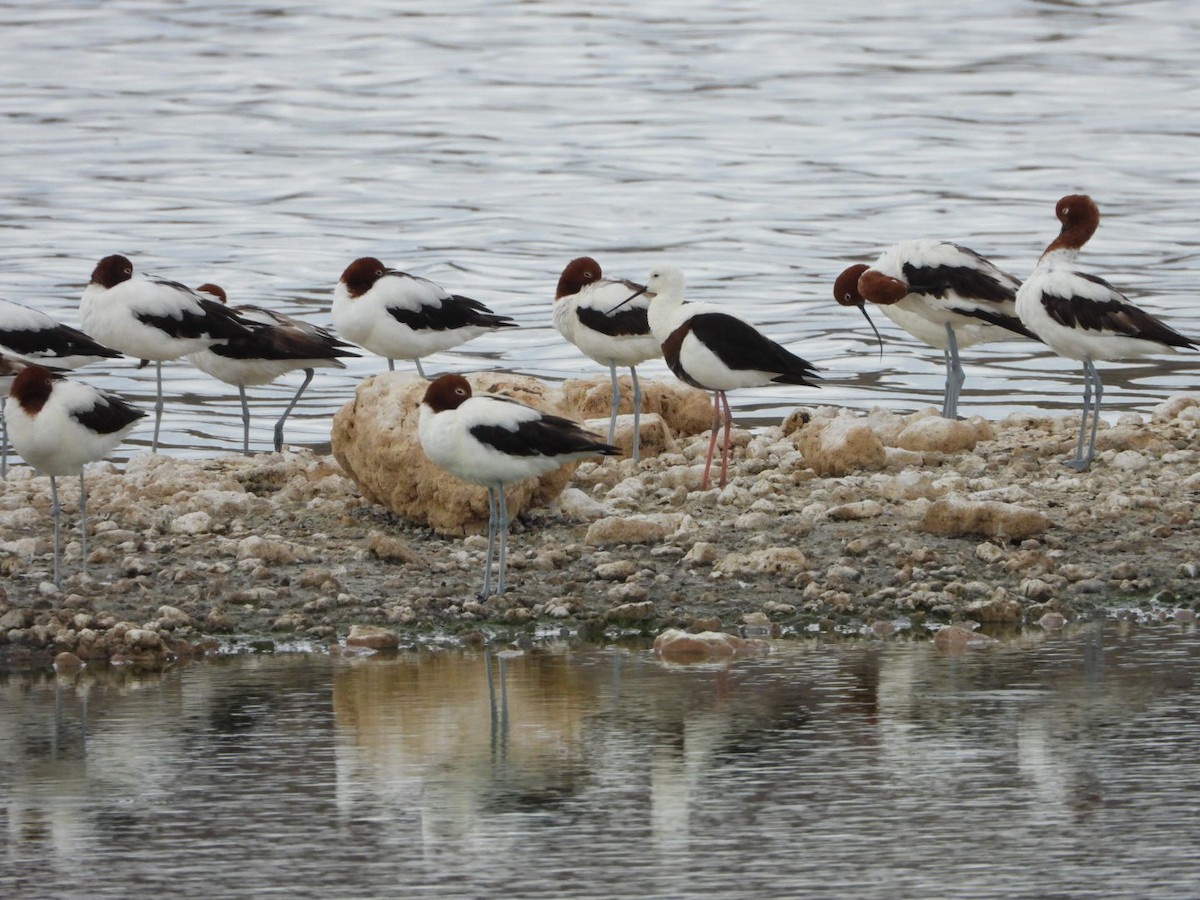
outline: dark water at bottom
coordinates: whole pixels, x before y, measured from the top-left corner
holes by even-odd
[[[307,897],[1187,897],[1197,895],[1199,710],[1200,640],[1195,631],[1108,622],[1077,626],[1062,634],[1030,635],[980,651],[948,656],[926,642],[781,644],[769,658],[718,666],[671,666],[642,650],[549,646],[506,657],[455,650],[347,660],[304,654],[223,658],[152,675],[105,669],[70,678],[23,674],[0,676],[0,897],[258,896]]]

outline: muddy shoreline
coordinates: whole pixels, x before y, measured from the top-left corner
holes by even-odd
[[[87,659],[147,662],[236,647],[266,649],[290,642],[337,649],[352,632],[366,645],[384,647],[436,640],[505,641],[565,634],[601,641],[673,627],[785,638],[816,633],[929,635],[935,625],[966,622],[989,628],[1049,627],[1079,617],[1110,615],[1191,621],[1200,605],[1200,535],[1194,511],[1200,492],[1200,402],[1177,396],[1146,415],[1127,414],[1102,428],[1096,464],[1082,476],[1060,464],[1074,442],[1077,418],[1028,415],[978,425],[981,437],[970,451],[906,450],[886,443],[932,411],[905,416],[817,408],[799,411],[780,425],[734,435],[736,455],[727,488],[697,491],[707,436],[681,439],[678,450],[649,459],[582,464],[558,503],[524,513],[512,527],[507,595],[479,600],[485,537],[445,538],[365,501],[332,457],[304,452],[189,460],[138,454],[120,471],[106,463],[88,468],[92,533],[88,575],[80,574],[76,488],[65,478],[65,583],[60,593],[50,583],[49,481],[18,466],[0,489],[0,659],[11,665],[42,664],[62,651]],[[867,423],[887,447],[881,465],[843,475],[818,475],[802,449],[814,426]],[[983,509],[983,504],[1021,511],[1042,524],[1018,538],[955,514],[938,534],[930,524],[932,507]]]

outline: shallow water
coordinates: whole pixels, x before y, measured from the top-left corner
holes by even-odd
[[[942,358],[881,319],[888,343],[881,361],[864,321],[831,301],[831,281],[843,267],[898,239],[923,236],[959,239],[1023,276],[1056,230],[1053,202],[1067,191],[1092,192],[1108,216],[1082,261],[1192,337],[1200,333],[1200,312],[1190,300],[1199,243],[1195,229],[1199,7],[1188,0],[1071,3],[994,0],[951,15],[917,0],[852,0],[834,5],[719,0],[635,2],[387,2],[258,4],[199,0],[185,3],[11,3],[0,6],[5,52],[0,54],[2,294],[77,323],[77,299],[96,259],[122,251],[143,269],[193,284],[215,280],[237,301],[265,304],[327,324],[331,288],[348,261],[368,253],[478,298],[521,321],[521,331],[485,337],[431,360],[430,370],[502,368],[558,379],[599,371],[549,326],[552,291],[564,262],[586,251],[617,275],[643,277],[652,262],[667,256],[688,272],[691,296],[726,304],[825,369],[822,389],[745,389],[732,398],[746,424],[777,418],[800,402],[908,409],[940,402]],[[1015,410],[1073,409],[1082,390],[1076,367],[1027,342],[969,349],[963,411],[997,417]],[[192,455],[239,446],[237,394],[181,363],[168,367],[167,452]],[[1146,410],[1165,394],[1194,387],[1200,362],[1194,355],[1104,366],[1107,411]],[[325,445],[332,414],[382,361],[370,358],[318,378],[287,431],[293,444]],[[149,406],[153,383],[129,364],[85,376]],[[268,413],[255,427],[258,447],[299,381],[298,375],[251,393]],[[646,375],[669,378],[663,365],[646,364]]]
[[[1108,623],[1077,626],[1061,634],[1031,634],[986,650],[947,656],[927,642],[784,643],[770,657],[722,666],[666,666],[645,650],[547,646],[505,658],[458,650],[345,660],[305,654],[223,658],[153,675],[91,669],[76,677],[0,675],[0,891],[5,896],[151,896],[671,897],[834,896],[843,897],[1194,896],[1197,780],[1191,761],[1200,750],[1200,715],[1195,704],[1200,648],[1196,630]]]

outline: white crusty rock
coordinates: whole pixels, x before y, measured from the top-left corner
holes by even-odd
[[[946,419],[939,416],[922,416],[908,423],[896,438],[896,446],[904,450],[926,452],[938,452],[948,454],[974,450],[978,441],[994,439],[994,433],[990,425],[984,419],[977,417],[967,420]]]
[[[646,515],[624,516],[610,516],[597,520],[590,525],[585,537],[585,543],[594,546],[618,544],[647,544],[660,543],[687,525],[691,517],[682,513],[661,513]]]
[[[712,417],[712,402],[707,392],[680,384],[642,379],[640,383],[642,394],[642,407],[643,441],[647,441],[646,422],[652,417],[659,416],[673,434],[692,435],[708,431]],[[606,374],[585,379],[567,379],[562,386],[562,396],[567,405],[574,409],[578,418],[602,420],[606,430],[611,409],[611,380]],[[619,377],[621,398],[619,412],[632,414],[632,383],[628,376]],[[642,443],[643,456],[654,455],[646,452],[646,444]],[[632,419],[629,425],[631,437]],[[622,446],[618,437],[617,446]]]
[[[849,414],[831,420],[814,418],[799,430],[796,440],[807,466],[820,476],[841,476],[857,471],[883,468],[886,462],[886,451],[879,437],[864,419]]]
[[[969,500],[955,494],[929,504],[919,524],[919,530],[928,533],[952,536],[980,535],[1009,540],[1021,540],[1043,532],[1050,526],[1047,517],[1040,511],[1005,502]]]
[[[673,661],[701,661],[707,659],[728,659],[733,657],[765,655],[770,652],[770,644],[764,640],[745,639],[721,632],[709,632],[691,633],[671,628],[659,634],[654,641],[654,652],[660,657]]]
[[[808,570],[808,561],[803,551],[793,547],[776,547],[760,550],[754,550],[744,554],[736,552],[727,554],[714,565],[714,571],[726,575],[753,574],[797,574]]]

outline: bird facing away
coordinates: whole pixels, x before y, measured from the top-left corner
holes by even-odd
[[[495,594],[504,594],[509,520],[505,495],[506,485],[549,472],[565,464],[594,456],[620,455],[619,449],[601,441],[600,436],[587,431],[575,422],[538,410],[510,399],[491,395],[474,397],[469,383],[462,375],[446,374],[435,379],[427,388],[420,408],[418,437],[427,458],[457,478],[487,488],[489,508],[488,545],[481,599],[492,595],[491,567],[499,532],[499,561]]]
[[[1196,349],[1197,344],[1136,306],[1106,280],[1073,268],[1078,252],[1097,230],[1101,215],[1095,202],[1087,195],[1063,196],[1056,205],[1056,216],[1062,224],[1060,233],[1050,242],[1029,278],[1025,281],[1017,295],[1016,309],[1024,324],[1061,357],[1082,361],[1084,380],[1083,405],[1075,457],[1065,463],[1078,471],[1085,471],[1094,459],[1099,411],[1104,389],[1093,361],[1137,357],[1160,352],[1175,352],[1176,348]],[[1090,439],[1085,441],[1091,414]]]
[[[78,473],[80,477],[80,528],[82,552],[82,569],[86,573],[87,541],[86,485],[83,472],[84,464],[104,458],[123,440],[145,414],[118,396],[81,383],[70,381],[42,366],[28,365],[15,377],[10,392],[12,400],[10,430],[14,448],[34,469],[49,476],[54,524],[54,553],[53,572],[55,585],[61,588],[61,511],[55,477]]]
[[[866,315],[866,302],[880,306],[886,315],[920,341],[944,351],[946,374],[942,416],[955,419],[964,376],[958,349],[981,343],[1024,338],[1037,339],[1016,315],[1015,296],[1021,282],[972,250],[951,242],[922,239],[902,242],[887,248],[871,266],[860,264],[845,269],[834,282],[834,297],[840,305],[857,307]]]
[[[421,364],[422,357],[452,348],[487,332],[517,325],[510,317],[495,314],[482,303],[464,296],[452,294],[434,282],[387,267],[375,257],[364,257],[356,260],[345,269],[335,289],[331,312],[334,326],[341,336],[387,359],[389,370],[394,370],[395,359],[413,360],[421,377],[426,377]]]
[[[99,343],[83,332],[60,323],[40,311],[6,300],[0,300],[0,352],[10,360],[45,365],[53,370],[72,369],[107,358],[119,358],[121,353]],[[0,478],[6,477],[8,447],[7,426],[4,422],[0,439]],[[11,380],[1,380],[0,385],[0,421],[2,423]]]
[[[725,393],[729,390],[775,383],[814,386],[810,380],[817,377],[814,366],[768,338],[751,325],[711,304],[684,302],[684,275],[676,266],[660,263],[652,269],[646,286],[628,299],[647,293],[651,295],[649,322],[653,335],[660,343],[664,358],[672,372],[685,383],[714,393],[714,412],[709,447],[701,487],[706,490],[719,429],[724,424],[720,487],[726,485],[733,416]]]
[[[155,362],[156,374],[155,422],[151,450],[157,449],[163,407],[162,362],[176,359],[231,339],[248,337],[250,331],[225,306],[209,298],[203,298],[183,284],[134,272],[133,264],[123,255],[109,255],[96,265],[81,300],[81,320],[86,330],[100,341],[138,359]]]
[[[604,279],[599,263],[587,256],[574,259],[564,268],[557,285],[553,316],[554,326],[564,338],[593,360],[609,367],[612,389],[612,401],[607,441],[613,443],[620,402],[617,366],[629,367],[632,382],[634,427],[631,457],[637,462],[640,458],[640,418],[642,399],[636,366],[645,360],[661,356],[660,344],[651,333],[648,320],[649,298],[643,294],[617,312],[611,312],[634,291],[640,291],[645,287],[632,281]]]
[[[247,336],[234,338],[188,355],[188,360],[203,372],[238,388],[242,410],[243,432],[243,452],[249,454],[250,414],[245,386],[266,384],[291,371],[304,370],[305,378],[274,427],[274,447],[277,452],[283,449],[283,425],[313,378],[316,367],[346,368],[341,358],[360,356],[329,331],[292,317],[254,305],[238,305],[229,308],[248,330]],[[221,286],[209,283],[197,287],[196,292],[225,304],[228,296]]]

